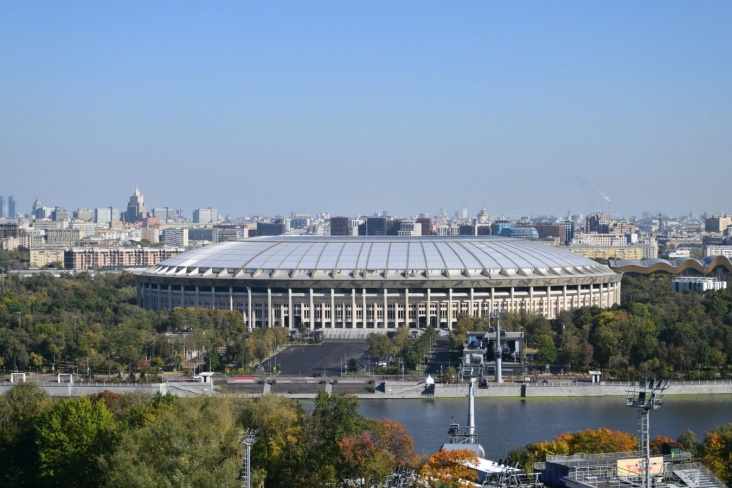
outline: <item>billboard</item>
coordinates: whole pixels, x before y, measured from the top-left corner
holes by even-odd
[[[645,474],[645,458],[632,458],[630,459],[623,459],[617,460],[617,476],[635,476]],[[663,472],[663,456],[650,457],[650,475],[661,475]]]

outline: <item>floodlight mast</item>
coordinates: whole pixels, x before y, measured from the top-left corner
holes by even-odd
[[[642,380],[636,385],[631,386],[626,393],[626,406],[639,409],[640,413],[639,447],[644,459],[645,467],[644,488],[651,488],[650,475],[650,437],[649,433],[650,421],[650,410],[654,410],[660,408],[664,402],[664,392],[669,386],[668,380],[651,380]]]
[[[251,488],[251,446],[255,443],[258,432],[258,429],[248,429],[240,435],[239,443],[246,446],[245,452],[243,454],[244,457],[243,462],[243,467],[240,478],[241,478],[242,482],[241,484],[242,488]]]
[[[502,381],[502,349],[500,339],[500,319],[506,315],[504,311],[500,310],[496,310],[490,313],[490,318],[495,319],[496,323],[496,342],[494,355],[495,361],[495,382],[500,384]]]

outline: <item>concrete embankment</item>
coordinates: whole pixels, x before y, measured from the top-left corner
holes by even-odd
[[[562,397],[625,396],[630,384],[624,383],[578,384],[557,382],[550,383],[500,384],[491,384],[487,387],[477,388],[475,392],[475,397],[508,397],[527,398]],[[465,396],[467,390],[465,384],[421,386],[421,391],[413,384],[406,384],[396,382],[385,382],[377,387],[374,396],[358,395],[362,398],[402,398],[406,399],[430,397],[435,398],[451,398]],[[666,394],[673,395],[732,394],[732,381],[689,381],[685,382],[671,382]],[[416,390],[421,392],[415,395]]]
[[[423,382],[390,380],[366,380],[356,379],[338,382],[290,380],[280,377],[276,383],[238,385],[233,383],[215,385],[187,382],[158,383],[141,385],[119,384],[74,384],[40,383],[45,391],[52,397],[80,396],[100,393],[107,390],[117,393],[127,393],[138,392],[154,394],[159,392],[184,397],[213,394],[240,396],[255,396],[272,393],[298,399],[313,399],[319,391],[350,393],[362,399],[407,399],[430,398],[457,398],[466,396],[466,384],[451,384],[427,385]],[[520,398],[625,396],[629,383],[576,384],[565,382],[549,382],[545,383],[517,383],[493,384],[475,390],[475,397]],[[666,395],[699,395],[732,394],[732,381],[689,381],[685,382],[671,382]],[[0,384],[0,394],[4,393],[14,385],[8,383]]]

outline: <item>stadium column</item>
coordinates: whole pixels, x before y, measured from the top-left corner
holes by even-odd
[[[291,288],[288,288],[288,326],[290,330],[294,330],[294,318],[293,305],[292,292]]]
[[[490,291],[490,310],[488,316],[494,311],[494,303],[495,295],[494,297],[495,292],[495,288],[491,288]]]
[[[212,309],[216,309],[216,303],[215,286],[212,285],[211,288],[211,307]]]
[[[388,299],[387,294],[388,296],[388,290],[385,288],[383,291],[383,308],[382,312],[383,322],[383,328],[387,328],[388,326],[388,310],[387,305]]]
[[[552,306],[551,293],[551,287],[547,285],[546,290],[546,302],[543,298],[541,302],[543,311],[545,309],[547,313],[546,317],[549,319],[555,318],[555,312]]]
[[[567,287],[565,284],[563,287],[563,310],[567,310]]]
[[[427,326],[431,326],[431,288],[427,288],[427,306],[426,310],[427,322]]]
[[[595,306],[595,292],[594,287],[592,283],[589,284],[590,305],[591,306]]]
[[[534,290],[533,286],[529,286],[529,308],[528,312],[533,314],[534,310]]]
[[[309,312],[310,330],[314,330],[314,320],[315,316],[314,311],[314,303],[313,290],[311,287],[309,290]]]
[[[273,318],[272,303],[272,299],[271,288],[267,287],[267,327],[273,327]]]
[[[405,325],[407,327],[409,327],[410,310],[409,309],[409,289],[405,287],[405,311],[404,315]]]
[[[247,323],[250,333],[253,329],[255,324],[254,324],[252,312],[252,295],[251,288],[247,286],[247,293],[248,297],[247,304],[247,316],[248,316],[247,320],[248,324]]]
[[[364,329],[367,327],[367,312],[366,293],[366,289],[362,287],[362,314],[363,312],[362,319],[362,325]]]
[[[514,306],[515,308],[514,294],[515,288],[512,286],[510,289],[510,296],[509,307],[509,311],[511,311]]]
[[[470,287],[469,304],[469,312],[471,316],[475,316],[474,307],[474,288]]]
[[[335,306],[335,291],[331,287],[330,292],[330,296],[331,294],[330,301],[330,324],[331,330],[335,328],[336,313]]]
[[[599,285],[599,304],[600,308],[604,308],[605,304],[605,295],[604,286],[601,282]]]
[[[448,292],[448,300],[447,315],[447,319],[448,329],[452,331],[452,322],[453,302],[452,304],[453,296],[453,289],[449,287]]]
[[[356,315],[356,293],[355,288],[352,288],[351,295],[352,300],[351,307],[351,325],[353,329],[357,328]]]
[[[229,288],[229,309],[230,311],[233,310],[233,288],[231,285]]]
[[[168,310],[171,311],[173,307],[172,306],[172,285],[168,284]]]
[[[200,306],[199,297],[199,287],[200,286],[196,285],[195,290],[195,306],[198,307]]]
[[[162,301],[161,299],[162,297],[162,291],[160,283],[158,283],[157,286],[157,303],[155,309],[156,310],[160,310]]]

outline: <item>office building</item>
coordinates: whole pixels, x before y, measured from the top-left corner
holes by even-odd
[[[193,211],[193,223],[206,224],[214,223],[218,221],[218,216],[216,208],[207,207],[209,208],[198,208]]]
[[[167,228],[162,231],[163,240],[166,246],[180,247],[184,247],[188,246],[189,242],[189,228],[182,228]]]

